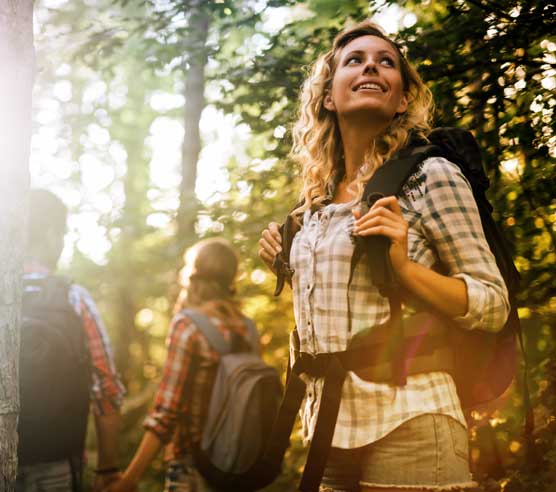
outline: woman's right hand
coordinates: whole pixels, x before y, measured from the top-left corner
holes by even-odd
[[[259,249],[258,253],[260,257],[272,271],[274,271],[273,264],[276,255],[282,251],[281,245],[282,239],[279,230],[279,224],[275,222],[271,222],[268,226],[262,233],[259,242]]]

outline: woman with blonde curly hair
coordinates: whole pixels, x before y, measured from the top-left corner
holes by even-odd
[[[389,301],[373,283],[365,257],[350,271],[355,238],[386,236],[390,244],[387,254],[400,289],[410,299],[443,315],[464,328],[497,331],[504,325],[509,307],[506,287],[487,244],[470,186],[458,166],[441,157],[425,158],[397,196],[386,196],[376,201],[367,212],[359,207],[365,185],[379,168],[416,138],[426,139],[430,131],[432,96],[397,44],[388,38],[378,26],[368,20],[342,31],[334,40],[332,49],[318,58],[302,89],[300,115],[293,132],[292,158],[302,166],[302,201],[291,214],[300,227],[291,244],[289,263],[299,346],[295,350],[312,355],[344,352],[355,335],[386,323],[392,317]],[[464,490],[475,486],[469,470],[466,422],[452,375],[438,370],[409,375],[403,385],[365,380],[349,371],[342,387],[339,408],[321,485],[321,491],[421,491]],[[315,433],[324,385],[322,377],[304,374],[307,389],[301,413],[304,440],[310,443]],[[283,247],[278,223],[272,223],[262,232],[259,254],[273,271]]]

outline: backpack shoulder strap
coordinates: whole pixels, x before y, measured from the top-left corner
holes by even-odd
[[[179,313],[190,318],[198,329],[203,333],[212,348],[222,355],[230,353],[232,348],[230,342],[226,340],[222,334],[218,330],[207,315],[190,309],[184,309]]]
[[[473,135],[470,131],[461,128],[449,127],[439,127],[432,130],[428,137],[429,141],[440,148],[444,157],[450,161],[458,165],[465,176],[471,184],[474,194],[478,192],[484,193],[489,188],[489,180],[484,171],[481,150],[478,143]]]
[[[247,317],[243,317],[247,328],[248,333],[248,337],[251,348],[254,353],[259,353],[260,349],[260,339],[258,330],[253,320]]]
[[[366,185],[361,199],[362,215],[372,207],[376,201],[385,196],[398,195],[409,178],[415,171],[418,165],[430,156],[443,154],[437,146],[422,142],[416,143],[411,143],[391,159],[378,169]],[[389,258],[388,252],[390,244],[388,238],[381,236],[369,236],[357,239],[351,263],[349,284],[356,266],[363,253],[367,253],[373,281],[383,295],[388,295],[389,291],[395,290],[395,276]]]
[[[47,283],[47,288],[50,292],[52,297],[53,302],[57,305],[64,306],[69,306],[69,291],[73,282],[72,280],[66,277],[60,276],[53,276],[48,278]]]
[[[49,275],[42,277],[32,277],[24,276],[23,280],[24,294],[24,301],[25,305],[42,306],[46,306],[50,309],[57,309],[62,310],[67,309],[74,312],[69,300],[69,290],[73,282],[68,278],[56,275]]]
[[[293,275],[293,271],[290,266],[290,253],[294,237],[300,229],[300,225],[290,213],[286,218],[284,222],[280,227],[280,232],[282,240],[282,250],[276,257],[273,265],[276,271],[277,279],[274,295],[277,296],[282,292],[286,280],[291,283],[291,276]],[[292,210],[292,211],[301,206],[304,202],[298,202]]]
[[[415,171],[418,165],[427,158],[436,155],[441,155],[442,151],[437,146],[432,144],[414,145],[411,144],[381,166],[367,183],[363,192],[362,201],[366,205],[371,207],[375,201],[384,196],[398,195],[409,178]]]

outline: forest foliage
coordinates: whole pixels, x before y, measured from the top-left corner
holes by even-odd
[[[519,301],[529,365],[529,381],[535,416],[535,460],[528,457],[523,436],[523,380],[521,376],[498,405],[472,413],[472,456],[475,475],[486,490],[556,490],[556,208],[556,137],[554,123],[556,76],[555,3],[526,0],[330,1],[132,0],[46,0],[36,6],[38,76],[35,91],[35,116],[31,166],[34,184],[52,188],[69,204],[72,211],[64,271],[89,288],[99,305],[113,341],[117,364],[127,388],[122,441],[122,463],[127,463],[141,436],[141,421],[149,407],[165,355],[164,341],[178,288],[177,279],[184,248],[203,236],[224,235],[236,245],[242,259],[239,291],[246,313],[258,321],[267,360],[283,372],[287,359],[288,333],[292,326],[291,295],[273,296],[273,279],[257,256],[259,234],[270,221],[282,221],[299,194],[299,170],[288,158],[291,128],[297,113],[299,89],[309,65],[347,22],[395,13],[398,39],[435,95],[437,125],[472,129],[482,148],[496,219],[507,235],[523,280]],[[295,434],[282,478],[267,490],[275,492],[290,490],[302,467],[304,452]],[[184,163],[194,144],[181,145],[194,111],[187,103],[195,98],[201,118],[200,146],[194,169]],[[162,464],[159,460],[141,490],[152,490],[161,483]],[[202,84],[186,86],[196,74],[202,74]]]

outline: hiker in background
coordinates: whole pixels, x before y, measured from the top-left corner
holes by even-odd
[[[98,492],[119,477],[117,443],[120,418],[119,410],[124,390],[115,368],[109,339],[94,302],[86,289],[54,273],[63,248],[66,227],[67,209],[60,199],[46,190],[30,190],[27,242],[24,266],[22,323],[19,377],[21,406],[18,427],[19,438],[16,492],[75,492],[81,489],[85,438],[89,407],[92,402],[98,450],[93,491]]]
[[[189,249],[185,256],[185,265],[181,273],[182,290],[175,307],[176,314],[171,324],[167,342],[168,355],[164,365],[162,377],[152,410],[144,422],[145,434],[135,454],[120,480],[108,488],[109,492],[129,492],[134,490],[152,461],[164,445],[166,445],[165,459],[168,463],[164,490],[170,492],[208,492],[213,490],[195,467],[193,452],[202,437],[203,425],[207,417],[212,387],[215,377],[220,355],[211,345],[198,326],[183,310],[187,308],[207,315],[224,337],[228,340],[236,339],[248,343],[248,327],[235,294],[235,282],[238,266],[238,256],[226,240],[218,238],[212,238],[201,241]]]
[[[382,196],[368,210],[360,209],[364,187],[379,167],[414,138],[426,139],[430,129],[432,96],[414,68],[410,65],[397,44],[388,38],[378,26],[367,20],[341,32],[335,39],[332,49],[318,58],[302,89],[299,122],[294,126],[292,157],[303,167],[302,202],[291,214],[302,226],[293,239],[287,269],[291,280],[299,345],[295,350],[313,354],[345,351],[351,339],[361,331],[382,325],[390,319],[389,298],[381,293],[370,277],[368,259],[365,255],[350,273],[354,244],[363,237],[384,236],[389,240],[388,258],[407,304],[430,307],[463,328],[496,332],[504,326],[509,310],[507,289],[485,238],[471,189],[457,165],[441,157],[426,158],[398,196]],[[445,371],[432,371],[408,376],[404,385],[370,382],[349,371],[343,384],[338,417],[321,484],[321,491],[386,491],[463,490],[474,486],[469,469],[466,422],[453,378]],[[313,440],[324,378],[305,375],[307,389],[301,409],[303,440]],[[278,223],[271,223],[261,234],[259,255],[274,272],[283,247]]]

